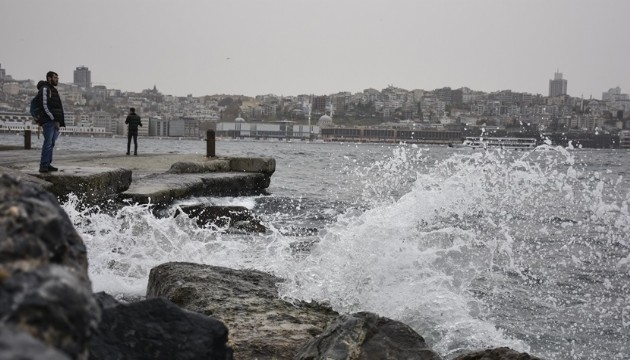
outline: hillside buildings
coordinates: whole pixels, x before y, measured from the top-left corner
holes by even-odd
[[[91,72],[85,65],[75,68],[74,82],[70,84],[60,84],[58,88],[63,99],[68,131],[79,133],[96,133],[106,135],[127,135],[125,121],[129,107],[135,107],[143,122],[139,136],[204,138],[207,130],[213,129],[219,137],[241,138],[320,139],[328,141],[353,139],[359,141],[413,141],[433,143],[455,142],[457,138],[483,131],[526,134],[559,132],[564,133],[618,134],[622,130],[630,130],[630,99],[619,87],[603,92],[601,100],[572,97],[567,94],[567,82],[559,71],[554,74],[554,79],[549,81],[549,96],[505,90],[487,93],[466,88],[453,89],[446,87],[432,90],[416,89],[409,90],[390,85],[381,90],[370,88],[357,93],[341,92],[330,94],[300,94],[295,96],[259,95],[254,98],[239,95],[175,96],[162,94],[155,85],[140,92],[126,92],[91,83]],[[28,103],[37,92],[34,80],[15,80],[0,67],[0,129],[6,124],[22,125],[28,121]]]

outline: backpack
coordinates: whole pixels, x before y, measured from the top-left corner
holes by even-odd
[[[33,118],[35,123],[41,127],[44,122],[44,113],[42,95],[43,92],[40,90],[36,96],[31,99],[30,106],[30,113]],[[49,93],[51,96],[50,92]]]

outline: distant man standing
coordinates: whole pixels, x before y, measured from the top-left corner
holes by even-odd
[[[52,166],[53,154],[55,143],[59,135],[60,127],[65,127],[64,112],[60,96],[56,88],[58,84],[59,78],[58,74],[50,70],[46,75],[46,81],[40,81],[37,86],[42,104],[43,113],[42,117],[43,121],[42,127],[44,139],[41,156],[39,172],[44,173],[59,170]]]
[[[141,119],[135,112],[135,108],[132,107],[125,121],[125,124],[128,124],[128,137],[127,150],[126,155],[130,155],[130,146],[132,138],[134,142],[134,155],[137,155],[138,143],[137,144],[138,130],[138,126],[142,127]]]

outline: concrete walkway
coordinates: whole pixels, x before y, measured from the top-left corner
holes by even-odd
[[[228,158],[222,157],[208,158],[204,155],[196,154],[141,154],[137,156],[130,156],[107,152],[55,153],[53,164],[60,171],[40,174],[39,169],[40,149],[25,150],[0,150],[0,172],[42,185],[61,199],[72,192],[87,201],[94,202],[111,199],[166,205],[174,200],[192,196],[214,196],[237,195],[263,192],[270,185],[270,178],[275,170],[275,160],[271,158]]]

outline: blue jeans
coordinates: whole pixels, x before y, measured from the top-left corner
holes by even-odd
[[[56,127],[54,121],[48,121],[42,125],[44,140],[42,147],[42,150],[40,164],[40,168],[47,168],[51,165],[53,158],[53,150],[56,140],[59,135],[59,131]]]

